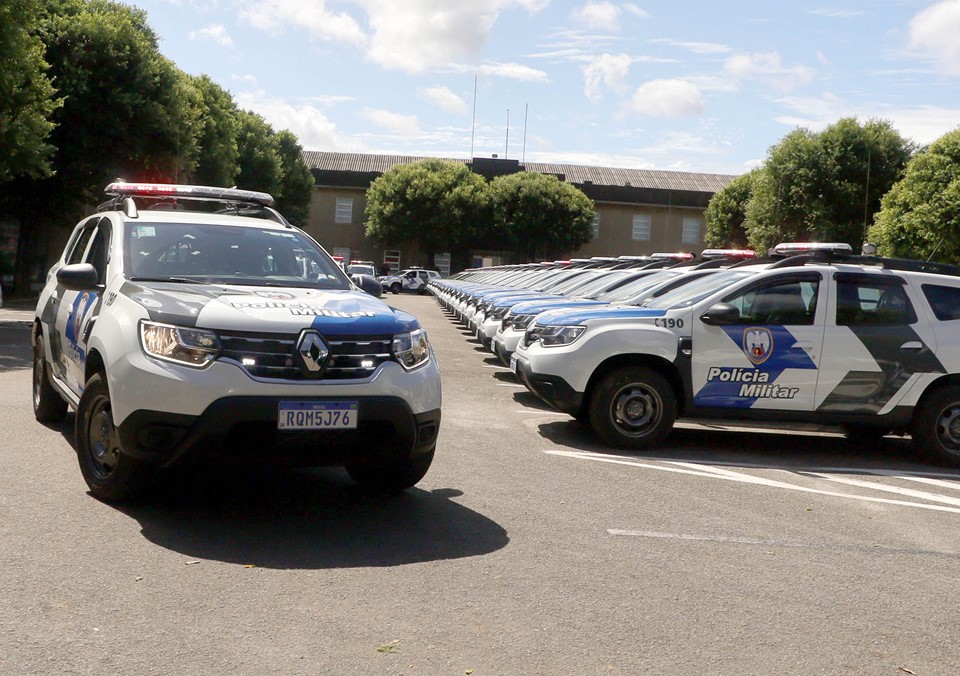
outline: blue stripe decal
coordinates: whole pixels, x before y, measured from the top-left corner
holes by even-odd
[[[606,306],[607,304],[601,301],[587,300],[557,300],[552,302],[538,301],[528,301],[516,304],[510,307],[513,314],[538,314],[545,311],[555,309],[568,309],[572,310],[583,307],[589,307]]]
[[[720,328],[754,364],[750,367],[716,367],[710,369],[707,382],[694,397],[696,406],[711,406],[737,408],[751,408],[761,396],[742,396],[744,391],[764,390],[765,399],[775,398],[779,395],[788,398],[790,388],[780,388],[775,382],[786,369],[818,369],[803,349],[793,349],[798,340],[783,326],[768,326],[761,327],[725,326]],[[756,352],[751,357],[751,347],[746,335],[751,331],[769,334],[769,345],[755,348]]]
[[[580,324],[586,321],[598,319],[634,319],[662,317],[666,314],[666,310],[631,307],[617,307],[604,305],[592,310],[570,311],[561,309],[548,311],[539,315],[535,322],[541,326],[549,326],[562,325],[567,326]]]

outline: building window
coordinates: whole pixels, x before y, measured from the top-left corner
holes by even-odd
[[[683,221],[682,243],[698,244],[700,241],[700,230],[701,224],[699,219],[695,218],[684,218]]]
[[[335,223],[352,223],[353,198],[337,198],[336,202]]]
[[[632,225],[632,239],[635,240],[647,241],[650,239],[651,223],[651,217],[647,214],[634,214]]]
[[[595,238],[599,236],[600,218],[600,212],[595,212],[591,225],[592,233],[592,237]]]

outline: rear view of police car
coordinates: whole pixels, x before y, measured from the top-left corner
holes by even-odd
[[[92,494],[104,500],[121,500],[138,493],[157,471],[195,453],[223,454],[230,463],[246,452],[261,464],[343,465],[358,483],[376,490],[400,490],[413,486],[425,475],[433,458],[440,421],[440,376],[431,346],[416,319],[359,290],[322,247],[272,209],[273,199],[265,193],[193,186],[114,183],[106,189],[111,199],[77,225],[59,261],[52,267],[37,306],[33,335],[34,349],[33,405],[38,421],[62,420],[68,407],[76,409],[75,442],[80,468]]]

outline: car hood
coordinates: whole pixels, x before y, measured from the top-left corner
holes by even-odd
[[[216,285],[199,285],[162,282],[148,284],[126,282],[119,292],[144,308],[152,321],[177,325],[226,330],[262,332],[288,332],[310,327],[316,328],[326,335],[387,335],[414,330],[419,327],[418,321],[410,314],[393,309],[377,298],[358,291]]]

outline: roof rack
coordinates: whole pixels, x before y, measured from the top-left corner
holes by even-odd
[[[827,264],[842,263],[877,267],[890,270],[936,274],[960,277],[960,266],[953,264],[874,256],[837,253],[830,251],[813,251],[784,258],[771,265],[770,269],[786,267],[802,266],[811,263]]]

